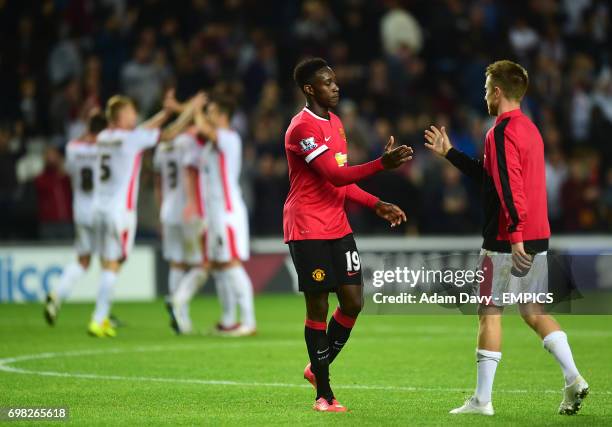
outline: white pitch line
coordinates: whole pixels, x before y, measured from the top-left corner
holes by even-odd
[[[209,342],[205,345],[199,344],[195,345],[163,346],[139,346],[131,348],[93,349],[78,350],[59,352],[47,352],[0,359],[0,368],[4,365],[23,361],[67,357],[73,357],[104,354],[135,353],[144,352],[151,352],[172,350],[176,351],[191,350],[201,350],[202,348],[219,347],[227,348],[232,347],[257,346],[267,346],[271,344],[275,344],[286,345],[295,344],[294,340],[269,340],[267,341],[253,341],[233,342],[229,341],[221,342]]]
[[[17,368],[9,365],[23,361],[105,354],[115,354],[133,352],[149,352],[173,350],[181,350],[202,349],[201,345],[195,346],[181,346],[173,347],[163,346],[137,347],[130,349],[95,349],[60,352],[48,352],[0,359],[0,371],[9,373],[55,377],[100,380],[148,382],[221,386],[295,388],[310,388],[310,385],[304,384],[269,382],[253,382],[226,380],[201,379],[134,376],[106,375],[49,371],[40,371]],[[436,388],[405,386],[366,385],[352,384],[354,385],[334,385],[334,389],[410,392],[437,392],[446,393],[469,392],[469,388]],[[562,390],[536,390],[514,389],[505,390],[494,390],[498,393],[523,394],[528,393],[549,393],[560,394]],[[241,346],[246,344],[253,345],[258,342],[243,342],[239,343],[213,343],[223,347],[234,344]],[[612,391],[606,390],[598,390],[596,394],[612,395]]]

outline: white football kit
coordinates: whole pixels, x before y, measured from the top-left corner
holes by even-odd
[[[93,227],[93,211],[95,184],[95,179],[98,167],[97,156],[97,148],[95,144],[76,140],[68,142],[66,149],[66,169],[71,179],[73,195],[73,211],[75,226],[75,248],[78,255],[89,255],[95,252],[95,235]]]
[[[155,145],[159,139],[160,129],[148,129],[139,127],[133,130],[117,129],[110,128],[103,131],[97,136],[98,158],[98,171],[96,177],[96,184],[94,218],[94,225],[96,232],[96,243],[97,249],[103,259],[111,261],[123,260],[127,257],[133,245],[136,228],[136,209],[140,175],[142,151]]]
[[[162,224],[162,244],[164,258],[168,261],[196,265],[202,263],[201,242],[201,237],[203,229],[202,217],[203,211],[199,209],[198,218],[186,224],[183,218],[183,213],[187,199],[183,169],[183,160],[185,153],[197,146],[197,142],[194,136],[187,133],[183,133],[175,138],[172,142],[164,142],[157,146],[154,158],[154,165],[157,172],[161,174],[162,190],[162,203],[160,213],[160,220]],[[199,187],[195,192],[200,193]]]
[[[185,163],[198,166],[203,176],[203,186],[206,190],[204,201],[207,222],[206,241],[207,260],[221,262],[228,262],[233,259],[245,260],[249,259],[249,237],[248,214],[242,195],[239,183],[242,159],[242,142],[238,133],[228,129],[217,129],[218,140],[216,145],[209,142],[204,145],[198,158],[194,158],[193,152],[187,155]]]
[[[491,296],[491,305],[501,307],[524,302],[533,302],[524,299],[537,296],[541,299],[548,291],[548,273],[547,252],[542,252],[535,255],[531,267],[527,273],[523,275],[513,270],[512,253],[502,253],[481,249],[479,264],[484,273],[485,280],[479,286],[479,296]],[[536,302],[545,303],[541,300]]]
[[[194,137],[192,144],[186,145],[181,162],[183,168],[191,167],[195,169],[197,173],[196,204],[199,216],[203,218],[204,228],[206,228],[206,213],[204,201],[206,197],[205,177],[201,169],[202,158],[204,146],[201,141]]]

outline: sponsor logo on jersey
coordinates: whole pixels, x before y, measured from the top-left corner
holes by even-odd
[[[312,275],[313,279],[317,282],[321,282],[323,281],[325,277],[325,273],[324,270],[317,268],[312,273]]]
[[[309,137],[300,141],[300,147],[301,145],[302,152],[306,152],[310,151],[314,149],[318,146],[315,142],[314,137]]]
[[[118,139],[119,140],[101,140],[97,142],[98,145],[103,146],[114,147],[118,147],[122,145],[122,140]]]
[[[79,160],[88,161],[97,160],[97,153],[77,153],[74,157],[75,160]]]
[[[335,154],[335,158],[339,167],[343,167],[347,162],[347,154],[341,153],[342,152],[338,152]]]

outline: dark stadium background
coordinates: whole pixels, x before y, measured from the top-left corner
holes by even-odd
[[[359,185],[406,210],[409,222],[391,230],[383,220],[353,204],[349,209],[363,268],[365,306],[347,347],[333,366],[332,380],[339,399],[352,411],[327,425],[473,426],[612,425],[612,157],[612,1],[603,0],[0,0],[0,424],[8,408],[68,407],[72,425],[263,425],[322,425],[320,415],[311,410],[313,392],[301,376],[308,357],[304,344],[304,304],[293,263],[282,238],[282,209],[288,184],[283,135],[290,119],[305,103],[291,76],[296,61],[307,55],[321,55],[334,67],[341,89],[340,114],[349,143],[349,164],[377,157],[390,134],[415,149],[415,158],[401,169],[380,174]],[[62,308],[56,326],[50,329],[43,317],[43,303],[74,255],[70,181],[62,168],[66,142],[82,132],[87,111],[118,92],[134,97],[145,116],[159,108],[161,96],[171,86],[182,100],[201,88],[223,90],[236,96],[239,108],[233,124],[244,140],[243,188],[250,215],[252,256],[245,266],[256,293],[257,336],[235,340],[211,335],[220,311],[212,278],[190,305],[196,335],[177,337],[168,325],[164,296],[168,294],[168,263],[162,259],[151,152],[144,158],[139,197],[137,242],[114,287],[113,315],[122,321],[116,339],[88,338],[87,326],[100,283],[100,263],[95,259]],[[502,361],[495,377],[495,419],[451,419],[447,412],[471,395],[474,384],[476,317],[456,305],[372,305],[372,295],[384,289],[371,286],[375,270],[473,270],[477,265],[481,216],[477,189],[446,162],[433,157],[423,146],[423,129],[432,123],[448,126],[453,143],[472,156],[481,155],[485,131],[492,125],[484,100],[484,73],[487,63],[506,58],[520,62],[530,73],[531,85],[522,107],[540,128],[546,147],[549,218],[553,229],[548,259],[568,261],[552,272],[571,276],[581,294],[551,308],[570,337],[576,360],[593,390],[577,418],[566,420],[556,414],[563,386],[559,368],[511,307],[505,311]],[[447,285],[442,294],[455,296],[460,287]],[[402,291],[407,288],[390,282],[385,289]],[[552,274],[548,275],[554,286],[564,283]]]
[[[177,1],[147,0],[60,0],[20,1],[0,0],[0,240],[68,240],[72,234],[69,180],[62,170],[63,152],[67,141],[82,132],[84,113],[93,105],[103,106],[108,97],[119,91],[135,98],[144,115],[154,112],[166,87],[176,87],[178,96],[184,98],[201,88],[223,88],[237,97],[239,109],[234,121],[244,140],[243,186],[249,208],[252,236],[281,236],[282,208],[288,184],[282,139],[289,120],[304,102],[291,80],[292,65],[304,55],[319,55],[329,60],[337,74],[343,100],[338,108],[349,142],[349,161],[354,164],[378,155],[389,133],[415,148],[415,159],[400,170],[382,174],[363,183],[364,188],[406,209],[410,221],[399,230],[389,230],[385,223],[357,206],[350,206],[353,227],[360,235],[389,233],[414,235],[451,234],[478,234],[480,221],[477,194],[453,167],[437,160],[423,149],[422,130],[431,123],[448,125],[454,144],[471,155],[480,155],[484,133],[490,124],[483,100],[484,68],[490,61],[506,57],[521,62],[530,72],[531,85],[523,106],[538,124],[546,144],[549,214],[554,233],[604,233],[612,230],[612,79],[610,69],[610,4],[606,1],[502,1],[482,0],[376,1],[354,0],[320,1],[193,0]],[[158,227],[150,158],[143,167],[139,205],[139,238],[156,239]]]

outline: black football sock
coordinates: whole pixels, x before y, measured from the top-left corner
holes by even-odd
[[[307,319],[305,323],[305,339],[311,364],[311,369],[316,378],[317,388],[317,394],[316,399],[323,397],[331,403],[333,396],[329,381],[329,351],[330,351],[325,322],[318,322]]]
[[[348,316],[341,311],[338,306],[329,322],[327,333],[330,348],[329,363],[330,365],[342,349],[348,340],[356,319]]]

